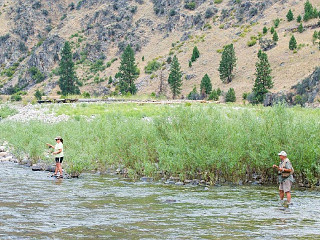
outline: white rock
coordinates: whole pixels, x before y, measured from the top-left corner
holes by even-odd
[[[5,150],[5,146],[0,146],[0,152],[4,152]]]
[[[0,157],[4,157],[9,153],[1,151],[0,153]]]

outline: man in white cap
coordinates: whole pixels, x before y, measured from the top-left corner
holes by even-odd
[[[278,170],[279,182],[280,183],[279,190],[280,199],[283,200],[284,196],[284,193],[286,193],[287,201],[289,205],[291,201],[291,192],[290,194],[292,183],[294,182],[293,175],[294,170],[290,161],[287,157],[287,153],[284,151],[279,152],[278,154],[281,160],[279,166],[273,164],[273,168],[275,168]]]

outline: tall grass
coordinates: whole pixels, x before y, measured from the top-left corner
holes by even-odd
[[[129,173],[133,176],[145,175],[154,176],[160,173],[178,176],[182,179],[200,177],[213,182],[224,181],[250,180],[254,174],[259,174],[265,182],[274,182],[276,176],[271,166],[279,161],[277,153],[283,150],[287,151],[289,157],[295,169],[295,175],[299,179],[315,183],[320,174],[320,165],[319,161],[320,153],[320,111],[313,109],[287,108],[280,106],[272,108],[248,107],[242,108],[230,106],[204,105],[197,104],[189,106],[162,106],[146,105],[142,106],[135,104],[114,106],[109,104],[104,107],[110,111],[104,111],[94,119],[89,121],[84,117],[78,117],[65,123],[61,123],[52,125],[38,122],[22,123],[5,122],[0,124],[0,139],[5,139],[15,146],[16,151],[28,153],[31,158],[35,160],[44,158],[45,149],[44,142],[50,142],[57,135],[63,136],[65,143],[65,152],[68,171],[80,173],[85,170],[103,170],[110,166],[123,166],[129,169]],[[94,105],[81,105],[84,111],[91,111]],[[78,106],[73,113],[71,108],[69,112],[78,116],[82,113]],[[122,111],[112,111],[121,108],[126,109]]]

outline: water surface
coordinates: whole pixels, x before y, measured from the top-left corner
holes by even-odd
[[[109,177],[92,174],[85,174],[79,179],[54,179],[46,172],[33,172],[28,168],[11,163],[0,163],[0,239],[283,239],[320,239],[320,193],[316,191],[304,191],[300,189],[293,190],[293,205],[287,211],[280,210],[278,198],[277,187],[241,186],[206,187],[164,185],[160,183],[129,182],[113,177]]]

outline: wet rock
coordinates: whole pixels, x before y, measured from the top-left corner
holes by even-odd
[[[21,160],[20,164],[23,165],[29,166],[29,168],[32,164],[31,160],[27,159],[22,159],[24,160]]]
[[[180,182],[176,182],[175,185],[180,185],[178,186],[184,185],[184,183],[179,181]]]
[[[1,158],[0,161],[4,162],[11,161],[12,161],[13,157],[11,156],[7,156],[9,157]]]
[[[166,203],[175,203],[178,201],[174,199],[167,199],[163,202]]]
[[[185,184],[189,184],[193,181],[188,179],[187,179],[185,180],[184,181]]]
[[[170,181],[166,181],[165,184],[174,185],[175,183],[175,181],[169,180]]]
[[[191,182],[192,185],[199,185],[200,181],[201,180],[195,179],[194,178]]]
[[[42,166],[38,165],[33,165],[32,167],[32,171],[43,171],[44,170]]]
[[[181,179],[178,177],[172,177],[172,175],[169,179],[173,181],[179,181]]]
[[[48,166],[44,169],[47,171],[51,172],[55,172],[55,165],[50,165],[52,166]]]
[[[141,176],[140,181],[147,182],[152,182],[153,180],[153,178],[149,177],[142,177]]]

